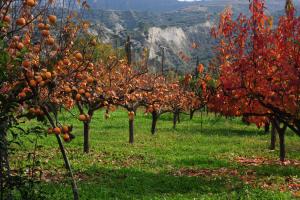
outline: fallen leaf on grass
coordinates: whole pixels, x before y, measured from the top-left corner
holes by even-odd
[[[198,176],[228,176],[228,175],[232,176],[236,176],[238,173],[239,172],[235,169],[222,168],[216,169],[195,169],[183,168],[174,173],[175,176],[191,176],[189,177]]]
[[[287,160],[283,162],[282,162],[279,160],[269,159],[261,157],[253,157],[249,158],[243,157],[238,157],[234,158],[235,161],[245,166],[252,166],[269,165],[276,165],[287,166],[300,167],[300,161],[298,160]]]

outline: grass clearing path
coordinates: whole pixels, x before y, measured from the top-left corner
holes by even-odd
[[[268,150],[269,140],[270,135],[265,133],[254,126],[246,126],[238,119],[227,119],[204,114],[202,129],[200,114],[196,114],[193,120],[189,120],[187,116],[182,115],[182,122],[177,126],[176,130],[172,129],[172,115],[163,115],[157,125],[158,130],[156,135],[151,135],[151,116],[146,116],[140,111],[135,121],[135,145],[128,144],[128,121],[127,112],[119,110],[111,114],[110,120],[104,120],[104,112],[97,112],[91,124],[91,152],[85,156],[83,152],[83,141],[82,124],[66,114],[61,120],[67,124],[73,124],[76,137],[72,142],[65,144],[78,181],[81,199],[91,200],[96,199],[143,199],[147,200],[162,199],[268,199],[290,199],[300,195],[300,168],[298,161],[300,157],[300,138],[289,132],[287,138],[287,159],[293,163],[289,166],[281,165],[278,161],[278,150],[274,151]],[[38,141],[43,147],[38,153],[44,173],[45,184],[43,186],[52,199],[72,199],[71,189],[68,183],[60,181],[66,174],[54,136],[49,136]],[[32,146],[27,142],[22,148],[22,156],[26,156]],[[20,159],[15,158],[13,164],[18,165]]]

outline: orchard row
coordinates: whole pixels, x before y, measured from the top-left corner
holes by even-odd
[[[295,16],[294,6],[291,1],[287,1],[286,15],[281,17],[277,26],[273,28],[273,18],[266,15],[264,0],[253,0],[250,4],[251,17],[240,15],[237,20],[232,19],[232,10],[226,9],[220,16],[219,25],[212,30],[212,34],[218,42],[215,59],[206,68],[201,64],[197,65],[196,73],[182,76],[166,77],[164,73],[160,74],[151,73],[148,69],[148,50],[145,48],[141,56],[141,61],[132,61],[130,37],[126,42],[124,56],[120,56],[112,49],[101,50],[104,45],[94,36],[89,33],[89,22],[81,19],[70,5],[88,7],[85,1],[80,5],[69,1],[69,7],[63,10],[57,18],[55,7],[61,2],[19,1],[7,0],[0,3],[1,68],[0,99],[1,175],[9,172],[7,133],[23,118],[39,120],[49,124],[48,133],[56,137],[67,169],[72,180],[74,199],[78,199],[78,191],[62,140],[69,142],[74,138],[71,124],[62,124],[59,120],[60,112],[71,112],[77,108],[80,114],[76,118],[84,124],[84,152],[89,152],[89,126],[95,112],[100,109],[106,109],[105,117],[109,119],[109,114],[120,107],[128,111],[129,131],[129,142],[134,143],[134,120],[137,109],[144,106],[146,112],[152,114],[152,135],[156,130],[156,123],[161,115],[168,112],[173,114],[174,128],[182,112],[189,112],[192,118],[194,112],[204,108],[226,116],[243,117],[247,122],[256,123],[258,127],[270,124],[278,131],[280,142],[280,157],[283,162],[285,158],[284,135],[288,127],[300,136],[300,45],[300,18]],[[4,182],[4,176],[0,176],[0,181]]]

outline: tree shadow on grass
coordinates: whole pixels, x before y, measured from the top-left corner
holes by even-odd
[[[190,168],[211,168],[215,169],[220,168],[232,168],[237,169],[241,172],[249,170],[253,170],[254,171],[260,176],[279,176],[283,177],[294,176],[299,176],[300,172],[300,166],[287,165],[285,166],[278,164],[258,164],[257,166],[251,165],[244,165],[240,163],[231,161],[221,160],[211,158],[199,159],[201,158],[197,159],[185,159],[179,160],[175,163],[180,166],[184,166]],[[278,161],[275,158],[274,162]]]
[[[290,166],[273,165],[274,164],[270,165],[265,164],[267,165],[251,166],[244,167],[246,166],[242,166],[239,168],[245,168],[253,170],[258,174],[256,175],[267,176],[279,176],[284,177],[295,176],[299,176],[300,172],[300,167]]]
[[[265,133],[263,130],[259,130],[247,129],[247,127],[239,129],[230,127],[231,128],[223,127],[209,127],[205,126],[201,128],[200,125],[199,126],[185,127],[178,127],[178,132],[183,131],[181,130],[182,128],[185,132],[189,132],[191,134],[197,134],[209,136],[213,135],[228,136],[239,136],[243,137],[247,136],[261,136],[266,135],[269,133]]]
[[[247,129],[247,127],[246,127],[242,129],[236,129],[230,128],[230,129],[225,127],[223,128],[206,128],[206,127],[202,129],[202,134],[206,134],[209,135],[213,134],[227,136],[259,136],[266,135],[266,133],[262,130],[255,130]]]
[[[256,189],[251,186],[244,184],[241,180],[234,176],[191,176],[177,176],[170,172],[161,172],[157,173],[147,172],[131,168],[115,169],[100,168],[94,165],[85,171],[80,172],[80,176],[82,180],[78,182],[80,197],[81,200],[112,199],[120,199],[124,200],[131,199],[200,199],[239,199],[245,197],[252,199],[287,199],[279,195],[288,195],[286,194],[280,194],[279,190],[275,193],[267,190]],[[51,199],[71,199],[72,196],[70,186],[65,182],[61,182],[59,183],[48,183],[43,186],[51,196]]]
[[[268,135],[268,133],[266,133],[262,130],[259,130],[247,129],[247,127],[239,129],[235,128],[236,129],[224,127],[211,127],[203,126],[202,129],[199,123],[199,126],[183,126],[179,125],[175,128],[177,129],[172,129],[171,124],[170,122],[170,127],[158,127],[158,129],[157,133],[163,132],[169,132],[171,131],[183,134],[187,133],[189,134],[193,134],[209,136],[215,135],[224,136],[239,136],[243,137],[254,136],[261,136]]]
[[[196,195],[215,194],[224,193],[239,189],[241,184],[236,184],[228,188],[226,179],[220,177],[212,179],[201,177],[176,176],[165,172],[159,173],[153,173],[141,171],[135,169],[125,168],[127,169],[112,170],[101,168],[92,168],[85,172],[89,178],[89,184],[85,181],[80,182],[80,186],[82,193],[83,199],[136,199],[155,198],[159,199],[165,196],[183,196],[181,195],[192,197]],[[95,190],[92,193],[91,190]]]

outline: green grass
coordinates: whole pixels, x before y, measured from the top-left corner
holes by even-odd
[[[82,124],[67,114],[61,118],[61,122],[74,125],[74,133],[77,137],[70,143],[65,143],[71,163],[77,177],[81,199],[91,200],[96,199],[210,199],[289,199],[294,198],[289,191],[280,192],[279,188],[286,183],[286,177],[300,177],[300,168],[292,166],[282,166],[277,164],[252,166],[246,166],[234,161],[238,156],[250,158],[255,157],[261,157],[272,160],[278,160],[278,151],[268,151],[269,135],[253,126],[244,125],[239,119],[227,119],[204,114],[202,129],[200,114],[196,114],[194,120],[189,120],[188,116],[182,115],[182,121],[176,129],[172,129],[172,120],[171,115],[164,115],[159,119],[157,134],[153,136],[150,132],[151,116],[144,116],[142,111],[138,113],[135,122],[135,141],[133,145],[128,144],[128,120],[126,111],[119,110],[111,114],[110,120],[104,120],[104,112],[97,112],[91,124],[91,152],[87,155],[82,153],[83,147]],[[42,169],[53,174],[53,177],[66,176],[60,153],[54,136],[50,136],[38,140],[43,147],[38,153]],[[41,186],[49,195],[50,199],[72,199],[71,189],[67,180],[56,181],[51,178],[50,182],[46,182]],[[288,132],[287,141],[287,159],[300,160],[300,138]],[[239,175],[232,175],[228,173],[222,173],[215,175],[209,173],[196,176],[188,176],[188,174],[177,174],[182,170],[218,170],[225,168],[232,171],[236,170]],[[255,172],[255,178],[254,183],[248,184],[239,177],[248,173],[250,171]],[[25,142],[17,155],[26,156],[26,153],[32,150],[32,144]],[[19,165],[21,159],[14,157],[12,165]],[[264,188],[260,185],[270,182],[274,183],[268,188]]]

